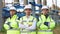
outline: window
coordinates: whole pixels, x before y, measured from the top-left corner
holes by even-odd
[[[5,0],[5,3],[10,3],[14,2],[14,0]]]
[[[5,0],[5,6],[9,6],[7,7],[12,6],[12,3],[15,1],[13,0]]]

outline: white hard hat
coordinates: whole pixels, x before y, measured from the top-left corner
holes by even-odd
[[[41,9],[41,10],[45,9],[49,9],[48,6],[43,6]]]
[[[24,9],[24,10],[27,9],[32,9],[31,5],[26,5]]]
[[[15,10],[16,12],[16,8],[12,6],[11,5],[10,10]]]

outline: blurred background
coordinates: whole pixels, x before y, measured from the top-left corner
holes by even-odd
[[[38,19],[39,16],[41,12],[41,7],[44,5],[50,6],[49,7],[50,12],[49,13],[54,20],[55,20],[56,24],[56,26],[54,30],[53,29],[54,33],[55,34],[60,34],[60,0],[0,0],[0,34],[5,34],[5,28],[4,30],[3,25],[5,21],[8,17],[10,17],[9,11],[9,7],[12,6],[14,6],[17,10],[17,14],[19,18],[20,16],[20,18],[25,15],[24,10],[25,5],[30,4],[31,4],[33,11],[32,15],[36,17]]]

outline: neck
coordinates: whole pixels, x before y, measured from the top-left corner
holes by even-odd
[[[26,15],[28,17],[31,15]]]
[[[15,15],[10,15],[10,17],[13,17]]]

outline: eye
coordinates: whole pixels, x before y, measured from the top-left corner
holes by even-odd
[[[27,10],[32,10],[30,9],[24,9]]]

